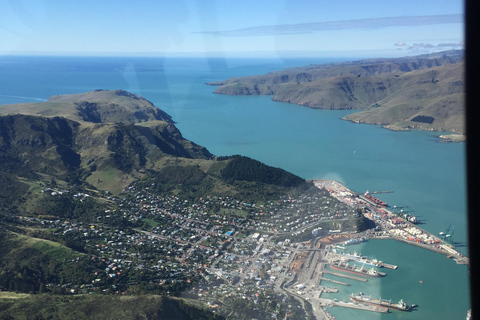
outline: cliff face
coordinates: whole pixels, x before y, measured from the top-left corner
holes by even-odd
[[[235,78],[208,84],[218,86],[214,93],[233,95],[273,95],[272,100],[297,104],[313,108],[330,109],[363,110],[369,111],[352,114],[344,119],[353,121],[379,124],[399,128],[414,128],[452,131],[461,133],[465,132],[464,121],[464,85],[463,81],[464,67],[462,50],[427,55],[395,59],[373,59],[354,62],[293,68],[258,76]],[[411,120],[418,116],[428,116],[433,118],[433,122],[419,124]]]
[[[74,150],[75,138],[78,131],[79,124],[73,121],[61,117],[48,118],[20,115],[12,115],[10,116],[0,117],[0,157],[11,163],[17,163],[27,167],[29,171],[64,176],[68,171],[78,169],[80,165],[80,155]]]

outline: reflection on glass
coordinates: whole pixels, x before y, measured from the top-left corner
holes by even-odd
[[[77,7],[42,3],[2,4],[2,11],[9,13],[0,37],[7,40],[0,59],[0,112],[3,118],[18,112],[46,116],[78,117],[80,131],[73,130],[71,150],[81,159],[69,175],[48,167],[59,148],[47,137],[15,139],[21,134],[5,120],[2,136],[2,180],[15,179],[30,186],[22,201],[2,202],[2,235],[31,249],[46,261],[40,268],[75,261],[78,277],[65,273],[65,279],[44,280],[31,267],[23,276],[36,281],[28,284],[19,277],[1,281],[1,290],[27,293],[102,294],[108,297],[150,294],[177,296],[205,307],[209,315],[237,319],[324,319],[453,319],[465,317],[470,307],[467,266],[464,141],[450,134],[463,134],[463,7],[460,1],[386,4],[380,2],[331,4],[306,2],[259,3],[250,1],[234,4],[183,2],[167,4],[87,4]],[[129,120],[109,120],[118,104],[140,101],[140,95],[171,116],[175,123],[161,124],[146,116],[128,127]],[[99,91],[87,101],[68,101],[76,112],[59,111],[49,97],[90,92],[99,88],[125,91]],[[309,180],[309,189],[283,171],[271,171],[256,161],[230,155],[243,155]],[[187,140],[209,149],[204,150],[172,141],[173,124]],[[28,147],[54,145],[38,161]],[[293,189],[284,195],[270,185],[283,183]],[[49,251],[45,248],[62,244],[74,252]],[[0,266],[12,274],[23,266],[13,264]],[[102,205],[85,208],[87,195]],[[443,54],[400,60],[392,59],[439,52]],[[5,261],[17,253],[6,250]]]

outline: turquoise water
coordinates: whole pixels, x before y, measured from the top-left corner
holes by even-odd
[[[359,319],[465,319],[464,308],[468,308],[469,304],[465,302],[466,296],[461,292],[465,289],[466,275],[468,271],[466,265],[458,265],[452,260],[447,259],[446,256],[393,240],[371,240],[365,243],[347,247],[351,252],[357,251],[370,258],[374,258],[400,267],[395,270],[383,268],[379,270],[387,273],[387,277],[368,279],[367,283],[337,278],[337,280],[350,283],[351,287],[338,286],[340,290],[338,294],[326,294],[321,297],[343,300],[349,300],[351,293],[362,292],[375,298],[385,298],[397,302],[402,298],[408,305],[415,304],[420,306],[411,312],[392,311],[388,314],[378,314],[370,312],[360,312],[365,316]],[[356,319],[352,315],[359,311],[337,308],[330,308],[331,313],[339,319]],[[332,285],[326,282],[327,287]]]
[[[467,253],[466,238],[465,160],[463,143],[453,144],[439,143],[437,137],[440,133],[418,131],[394,132],[375,126],[354,124],[340,119],[347,111],[315,110],[294,105],[272,102],[269,97],[243,96],[233,97],[212,94],[214,87],[205,86],[206,82],[225,79],[232,76],[259,74],[292,66],[326,62],[330,60],[258,60],[120,58],[66,58],[0,57],[0,104],[37,101],[58,94],[78,93],[95,89],[125,89],[144,96],[173,117],[184,136],[206,147],[216,155],[244,154],[268,164],[286,169],[306,179],[328,178],[337,180],[356,191],[394,190],[391,194],[378,195],[383,201],[403,207],[418,216],[423,223],[422,227],[433,233],[444,231],[451,225],[455,225],[454,239],[460,252]],[[469,306],[467,268],[456,264],[444,256],[401,243],[386,240],[369,242],[353,247],[364,254],[399,266],[397,270],[388,270],[387,277],[345,287],[332,298],[347,299],[351,293],[362,292],[395,300],[401,298],[420,306],[417,311],[407,313],[395,312],[385,315],[331,307],[330,312],[338,319],[464,319]]]

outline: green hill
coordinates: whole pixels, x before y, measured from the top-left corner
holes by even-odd
[[[141,176],[143,171],[155,167],[159,161],[165,158],[178,157],[193,159],[208,159],[213,157],[205,148],[183,138],[169,116],[146,100],[140,97],[121,90],[113,91],[97,91],[81,94],[62,96],[55,96],[43,103],[37,103],[0,106],[0,131],[0,155],[4,160],[4,166],[10,164],[6,170],[12,173],[28,172],[46,175],[69,182],[87,182],[93,186],[116,193],[120,192],[123,188],[135,179]]]
[[[133,123],[137,123],[156,120],[172,123],[172,119],[168,114],[157,108],[149,101],[142,97],[123,90],[97,90],[78,94],[53,96],[45,102],[4,105],[1,108],[0,113],[5,114],[18,114],[39,115],[47,117],[57,116],[67,118],[71,120],[98,123],[116,122]]]
[[[3,296],[0,291],[0,318],[5,320],[16,319],[20,320],[39,319],[64,320],[75,319],[79,320],[95,319],[104,320],[129,319],[188,320],[208,320],[225,319],[222,317],[214,314],[187,300],[162,296],[150,295],[127,296],[97,295],[58,296],[46,295],[33,295],[16,297],[15,295]]]

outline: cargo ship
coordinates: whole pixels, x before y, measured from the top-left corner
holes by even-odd
[[[361,253],[354,252],[353,254],[347,253],[340,253],[340,255],[351,258],[353,261],[367,265],[373,266],[376,267],[383,267],[383,265],[382,261],[379,261],[375,259],[371,260],[368,260],[368,258],[364,256],[361,255]]]
[[[360,275],[371,277],[382,277],[386,276],[386,273],[377,271],[373,268],[369,269],[366,269],[362,267],[357,267],[341,261],[339,260],[335,260],[330,263],[331,268],[336,270],[343,271],[355,274]]]
[[[398,302],[399,303],[394,303],[393,304],[391,300],[379,299],[372,299],[371,296],[364,295],[361,291],[358,295],[356,295],[352,294],[350,299],[355,302],[388,308],[388,309],[392,309],[402,311],[409,311],[414,305],[412,307],[407,305],[403,300],[403,299]]]
[[[363,258],[361,253],[357,253],[356,250],[353,254],[349,252],[346,252],[340,253],[340,255],[356,259],[360,259]]]
[[[384,266],[383,262],[376,259],[370,260],[366,257],[360,257],[362,258],[355,259],[353,260],[359,263],[361,263],[367,265],[376,267],[383,268]]]
[[[370,191],[366,191],[364,195],[363,194],[363,199],[372,204],[383,208],[387,207],[387,203],[379,199],[372,196],[369,192]]]
[[[354,252],[353,254],[347,253],[340,253],[340,255],[350,258],[354,261],[359,263],[380,268],[387,268],[392,269],[394,270],[398,268],[397,266],[385,263],[376,259],[369,260],[368,257],[364,256],[363,257],[361,253]]]

